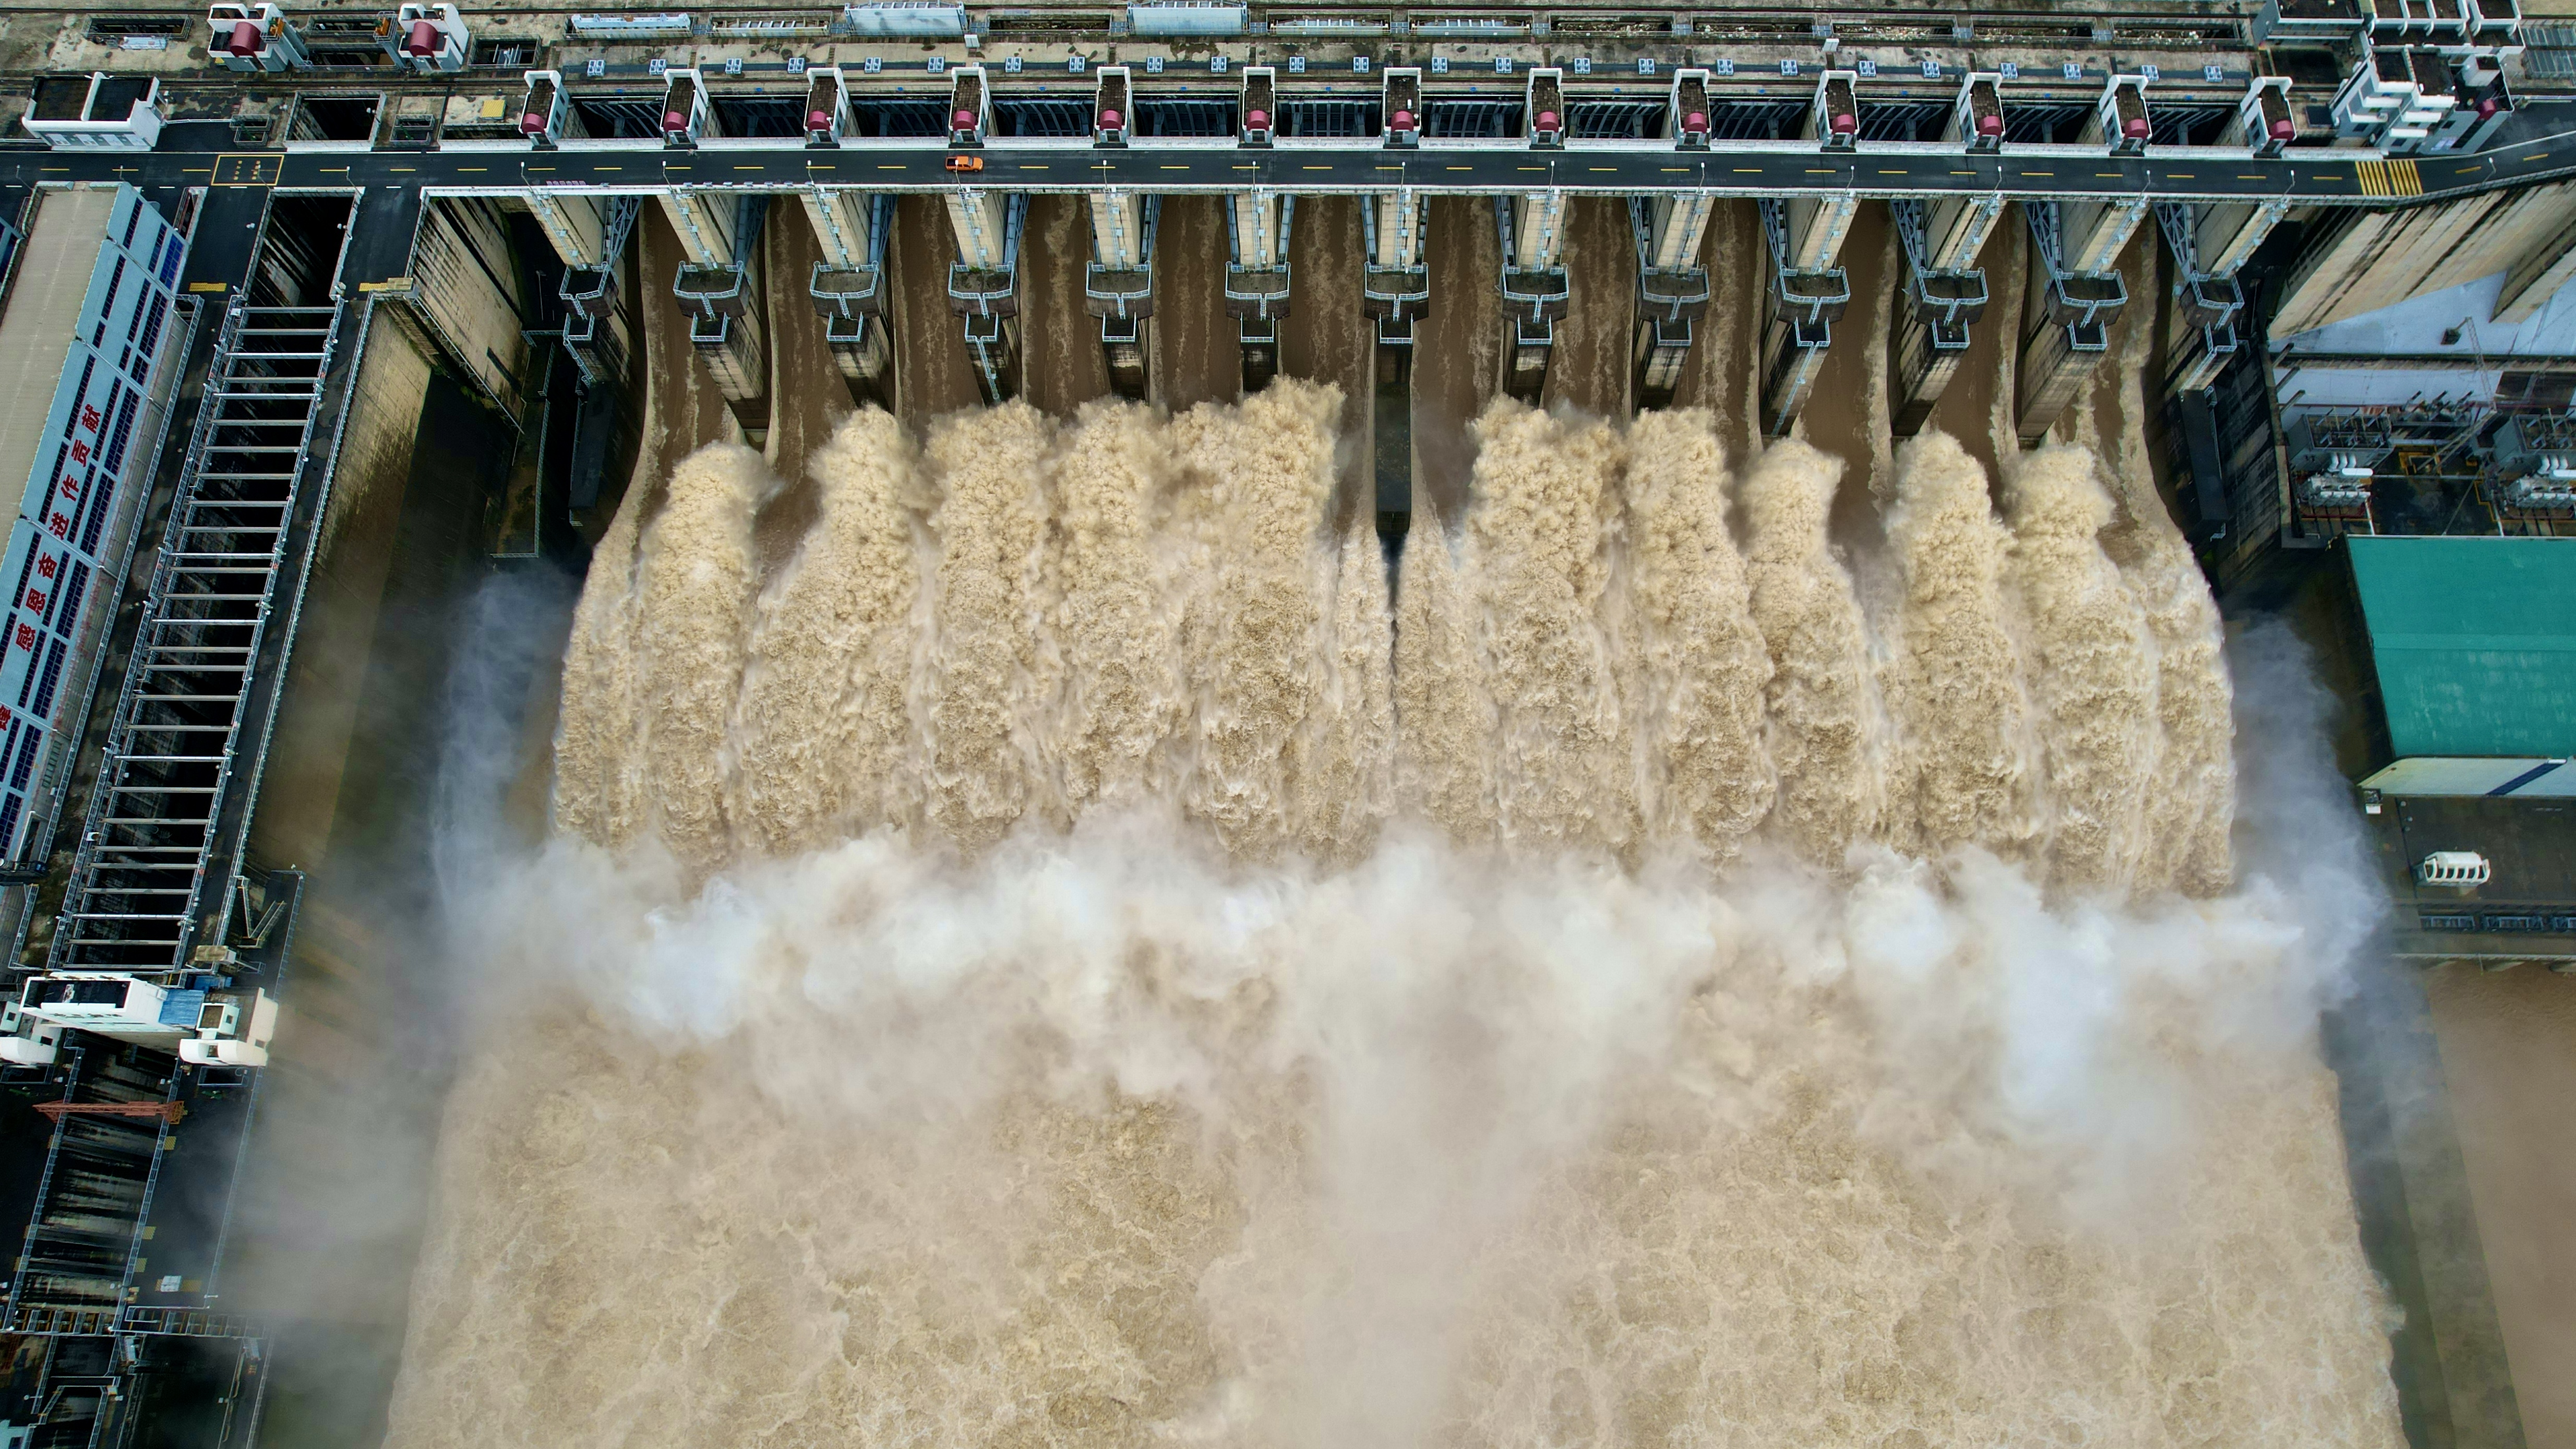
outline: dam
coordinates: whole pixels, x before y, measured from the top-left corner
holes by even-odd
[[[0,1032],[0,1206],[22,1242],[6,1292],[0,1444],[1701,1442],[2576,1443],[2551,1201],[2575,1167],[2527,1096],[2561,1072],[2576,932],[2557,656],[2576,500],[2575,25],[2504,6],[2283,3],[2240,14],[2145,1],[1987,12],[891,4],[670,14],[245,5],[12,19],[0,38],[0,332],[27,495],[16,532],[0,840],[12,976]]]

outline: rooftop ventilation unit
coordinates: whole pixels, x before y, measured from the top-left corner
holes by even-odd
[[[2491,863],[2479,853],[2471,851],[2440,851],[2429,854],[2419,864],[2416,876],[2423,885],[2466,889],[2482,885],[2492,879]]]
[[[1706,149],[1709,143],[1711,132],[1711,103],[1708,91],[1709,72],[1705,69],[1685,68],[1675,72],[1667,111],[1676,145],[1682,149]]]
[[[536,70],[524,73],[527,91],[519,107],[518,129],[535,149],[552,149],[568,135],[582,135],[576,113],[572,111],[559,71]]]
[[[384,32],[385,48],[398,67],[422,73],[453,72],[464,69],[470,50],[470,35],[455,4],[402,4]]]
[[[1860,125],[1855,90],[1856,73],[1848,71],[1826,71],[1820,80],[1812,103],[1808,126],[1808,139],[1817,140],[1826,151],[1848,151],[1856,149]]]
[[[838,146],[848,131],[850,116],[841,68],[834,66],[822,66],[808,70],[808,89],[801,115],[801,124],[809,147],[830,148]]]
[[[1276,138],[1278,106],[1275,90],[1275,68],[1268,66],[1250,66],[1244,71],[1241,97],[1239,139],[1242,144],[1252,146],[1269,146]]]
[[[2246,146],[2260,158],[2277,158],[2297,135],[2295,117],[2288,99],[2289,82],[2283,77],[2257,77],[2238,106],[2237,115],[2225,140],[2230,144]]]
[[[1130,68],[1122,65],[1102,66],[1097,72],[1092,121],[1092,135],[1095,146],[1124,147],[1132,137],[1134,108],[1130,85]]]
[[[1566,103],[1562,89],[1562,70],[1554,67],[1537,67],[1529,71],[1526,89],[1527,142],[1532,148],[1562,149],[1566,132]]]
[[[1385,144],[1395,147],[1417,146],[1422,136],[1423,110],[1420,87],[1421,70],[1414,67],[1391,67],[1384,72],[1382,88]]]
[[[1972,73],[1966,77],[1954,105],[1943,139],[1971,153],[1994,153],[2002,149],[2006,126],[1998,73]]]
[[[2152,122],[2144,93],[2147,81],[2143,75],[2115,75],[2110,77],[2082,134],[2081,143],[2102,146],[2113,156],[2143,155],[2152,136]]]
[[[666,90],[657,129],[667,149],[687,149],[695,147],[703,138],[720,134],[706,96],[701,73],[693,68],[679,68],[666,71]]]
[[[211,32],[208,48],[208,62],[233,71],[275,73],[306,68],[311,62],[299,27],[290,24],[280,6],[268,3],[252,4],[221,3],[210,6],[208,16]]]
[[[989,132],[991,120],[991,106],[984,67],[967,64],[951,71],[951,92],[948,104],[947,129],[949,144],[955,147],[980,147]]]

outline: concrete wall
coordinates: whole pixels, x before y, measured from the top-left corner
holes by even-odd
[[[2274,317],[2272,334],[2282,337],[2389,307],[2419,294],[2445,289],[2510,269],[2572,235],[2566,221],[2576,206],[2576,181],[2552,186],[2504,191],[2448,203],[2387,212],[2350,212],[2340,227],[2313,243],[2291,272]]]
[[[2430,1007],[2505,1349],[2529,1449],[2576,1449],[2576,1259],[2565,1250],[2568,1211],[2576,1201],[2576,1135],[2567,1130],[2563,1106],[2576,1095],[2576,980],[2530,968],[2492,974],[2454,964],[2437,969],[2426,978]]]

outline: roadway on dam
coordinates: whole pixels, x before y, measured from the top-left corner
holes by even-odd
[[[863,140],[828,149],[772,140],[715,140],[695,149],[669,149],[648,141],[579,141],[545,152],[506,142],[453,143],[436,151],[371,150],[358,143],[280,151],[182,150],[222,128],[186,126],[155,152],[12,152],[0,155],[0,188],[49,181],[124,179],[143,185],[383,187],[469,193],[566,186],[612,192],[720,185],[776,190],[828,185],[912,192],[975,186],[1030,193],[1114,189],[1164,193],[1212,193],[1264,188],[1299,193],[1416,192],[1482,194],[1543,190],[1635,195],[1676,189],[1753,197],[1841,193],[1877,196],[2003,193],[2008,199],[2142,194],[2159,200],[2248,201],[2282,198],[2301,204],[2386,206],[2576,176],[2576,133],[2524,141],[2468,157],[2385,158],[2346,150],[2302,148],[2270,161],[2222,148],[2153,148],[2145,156],[2119,157],[2077,145],[2017,146],[1987,155],[1931,143],[1865,143],[1855,152],[1826,152],[1807,142],[1728,142],[1707,151],[1682,151],[1669,142],[1576,142],[1554,151],[1494,142],[1429,142],[1417,148],[1390,148],[1363,141],[1285,141],[1267,148],[1198,140],[1150,140],[1123,147],[1095,147],[1083,141],[996,139],[967,154],[935,141]],[[980,158],[981,172],[953,174],[946,165],[958,153]]]

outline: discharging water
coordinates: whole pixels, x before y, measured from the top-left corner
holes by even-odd
[[[1019,405],[950,418],[916,441],[877,412],[854,416],[812,463],[820,505],[798,552],[764,580],[750,538],[771,479],[754,453],[719,446],[630,497],[595,558],[566,664],[552,841],[459,903],[490,1011],[451,1106],[390,1442],[438,1445],[2371,1445],[2401,1443],[2378,1296],[2354,1231],[2331,1082],[2310,1041],[2330,934],[2225,847],[2234,787],[2218,622],[2178,540],[2082,448],[2043,450],[2000,482],[1937,434],[1896,453],[1880,557],[1857,569],[1827,534],[1841,463],[1798,442],[1730,459],[1708,413],[1651,414],[1623,427],[1496,405],[1476,421],[1468,507],[1448,529],[1423,515],[1391,581],[1373,534],[1335,508],[1338,393],[1286,381],[1239,405],[1172,416],[1101,403],[1060,424]]]

